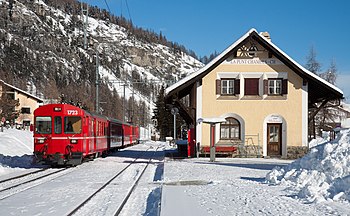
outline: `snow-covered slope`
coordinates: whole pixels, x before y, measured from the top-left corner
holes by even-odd
[[[147,107],[152,107],[151,101],[154,101],[161,85],[165,85],[175,81],[201,68],[203,64],[189,55],[175,43],[167,41],[159,35],[136,27],[132,28],[121,27],[122,19],[111,15],[106,12],[96,8],[90,8],[89,15],[85,25],[86,16],[82,16],[80,3],[73,0],[44,1],[40,0],[31,1],[19,0],[12,4],[10,0],[0,0],[0,27],[0,75],[5,81],[44,99],[59,99],[62,93],[68,101],[80,102],[90,109],[94,108],[94,102],[89,98],[95,98],[96,70],[100,77],[99,100],[104,102],[113,100],[115,104],[121,104],[120,98],[125,96],[126,100],[133,96],[133,101],[146,103]],[[117,110],[111,110],[114,105],[100,104],[103,111],[116,114]],[[86,26],[86,41],[84,33],[84,26]],[[10,19],[8,11],[12,11]]]
[[[286,167],[279,167],[274,169],[269,173],[267,174],[266,179],[270,184],[280,184],[289,186],[289,191],[295,197],[307,200],[309,202],[320,202],[326,200],[334,200],[332,201],[345,200],[350,201],[350,130],[343,130],[337,139],[331,142],[327,142],[320,140],[317,141],[321,143],[315,145],[306,156],[297,160]]]

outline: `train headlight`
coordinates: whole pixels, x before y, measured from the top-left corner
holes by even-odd
[[[39,139],[37,139],[37,143],[39,144],[43,144],[45,141],[45,139],[43,138]]]
[[[76,139],[71,139],[70,142],[72,144],[77,144],[78,140]]]

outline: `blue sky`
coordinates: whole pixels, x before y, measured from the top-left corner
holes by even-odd
[[[300,64],[304,66],[312,45],[316,51],[318,60],[322,65],[322,71],[326,71],[334,58],[338,69],[337,86],[344,91],[344,95],[350,102],[350,52],[350,34],[350,0],[301,0],[285,1],[271,0],[267,1],[255,0],[218,0],[214,1],[200,0],[108,0],[84,0],[84,2],[107,9],[106,2],[112,13],[131,19],[134,25],[157,32],[161,32],[169,40],[179,43],[192,50],[199,56],[209,55],[215,52],[220,53],[244,34],[251,28],[255,28],[258,32],[266,31],[270,33],[272,42]]]

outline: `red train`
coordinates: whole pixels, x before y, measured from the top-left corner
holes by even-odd
[[[34,154],[38,162],[41,162],[53,165],[77,165],[82,163],[83,159],[97,157],[101,155],[106,155],[109,151],[113,150],[137,143],[139,138],[139,128],[129,124],[124,124],[118,120],[109,118],[105,116],[91,113],[75,106],[67,104],[49,104],[37,108],[34,112],[35,121],[34,126]]]

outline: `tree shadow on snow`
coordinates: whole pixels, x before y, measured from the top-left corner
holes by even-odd
[[[34,163],[34,159],[33,155],[14,156],[7,156],[0,154],[0,165],[2,166],[6,166],[10,168],[26,168],[26,169],[30,168],[34,168],[41,167],[41,166]]]
[[[265,183],[265,178],[253,177],[241,177],[242,180],[254,181],[255,182],[261,183]]]
[[[124,149],[121,151],[117,151],[109,154],[108,157],[119,157],[132,158],[149,159],[153,158],[152,159],[159,157],[161,160],[164,156],[164,151],[156,151],[158,152],[152,151],[148,151],[132,150]]]
[[[163,179],[164,167],[164,163],[161,163],[157,165],[157,166],[153,180],[154,182],[157,181],[161,181]]]
[[[157,187],[150,193],[147,199],[147,204],[145,212],[143,215],[146,216],[159,216],[160,214],[161,195],[161,187]]]
[[[147,199],[147,204],[145,212],[143,215],[152,216],[159,216],[160,214],[161,196],[162,190],[161,185],[153,190],[152,191],[149,195]],[[159,163],[161,164],[158,164],[154,175],[153,182],[155,182],[163,180],[164,167],[164,163]]]

